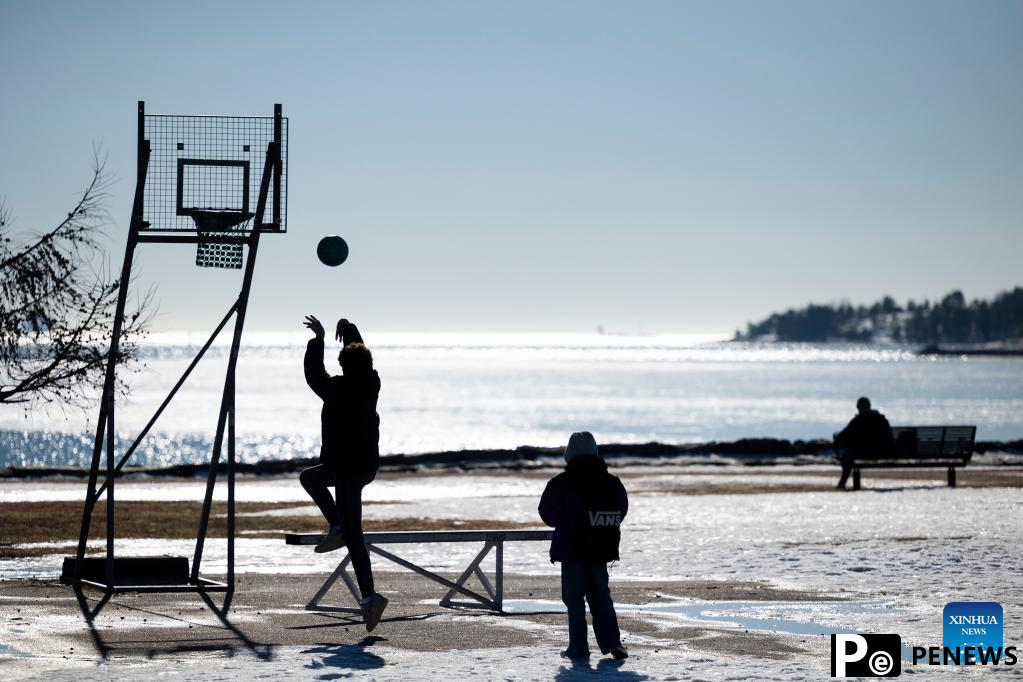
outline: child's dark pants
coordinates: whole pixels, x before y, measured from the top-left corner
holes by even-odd
[[[608,583],[607,565],[603,563],[587,563],[568,561],[562,561],[561,566],[562,590],[562,599],[568,610],[569,638],[569,652],[576,655],[582,655],[588,652],[587,629],[584,598],[588,603],[593,623],[593,628],[598,645],[602,653],[607,653],[611,648],[621,646],[620,633]]]
[[[373,480],[375,474],[355,476],[335,476],[326,465],[321,464],[302,471],[300,475],[300,482],[330,524],[341,528],[343,537],[351,559],[361,594],[366,597],[374,593],[374,584],[369,555],[365,545],[361,521],[362,517],[362,507],[361,496],[363,487]],[[331,496],[329,488],[335,486],[335,497]]]

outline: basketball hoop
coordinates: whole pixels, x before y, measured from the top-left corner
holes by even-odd
[[[226,614],[234,594],[236,369],[259,240],[262,233],[286,233],[287,220],[287,122],[278,103],[273,116],[259,117],[171,115],[147,115],[142,101],[138,102],[137,181],[109,351],[106,357],[106,377],[100,406],[88,486],[76,553],[64,561],[61,581],[74,587],[83,616],[91,623],[114,593],[130,591],[155,592],[198,592],[219,615]],[[224,317],[142,431],[120,457],[115,451],[116,363],[120,356],[119,345],[136,247],[145,244],[186,244],[197,243],[196,266],[243,270],[241,290]],[[209,461],[206,487],[191,566],[185,557],[139,557],[115,555],[115,480],[198,363],[232,318],[234,329]],[[223,468],[227,477],[226,575],[222,581],[203,576],[201,570],[218,472]],[[97,505],[106,502],[106,553],[98,556],[86,556]],[[105,594],[94,606],[87,604],[84,587],[100,588]],[[223,607],[214,605],[207,593],[225,592]],[[226,449],[226,467],[220,463]]]
[[[194,209],[188,213],[195,222],[198,239],[195,264],[200,267],[209,267],[227,269],[241,269],[243,261],[243,244],[246,238],[242,232],[246,223],[254,216],[253,212],[218,209]]]

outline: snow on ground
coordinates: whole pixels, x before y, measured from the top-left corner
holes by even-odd
[[[511,497],[538,498],[547,480],[561,469],[552,467],[548,469],[503,473],[484,473],[432,470],[400,475],[382,475],[364,490],[364,501],[375,503],[393,503]],[[612,469],[613,473],[627,476],[628,487],[642,490],[657,486],[702,486],[753,482],[770,486],[817,485],[832,483],[838,476],[838,467],[831,465],[778,465],[754,468],[738,465],[699,465],[665,466],[638,466]],[[206,478],[178,479],[136,475],[116,481],[116,499],[127,501],[149,501],[202,500],[206,485]],[[0,479],[0,502],[78,500],[84,499],[86,484],[84,479],[53,478],[40,480],[26,479]],[[237,501],[283,502],[307,502],[308,498],[295,477],[256,477],[242,476],[237,479],[236,497]],[[870,472],[868,485],[873,488],[894,487],[899,489],[936,486],[933,480],[885,480],[882,473]],[[226,482],[220,478],[214,492],[214,500],[227,500]]]
[[[619,663],[607,658],[576,662],[562,659],[555,647],[521,647],[444,652],[414,652],[383,646],[363,647],[346,645],[340,646],[291,647],[276,649],[272,665],[250,656],[224,657],[195,657],[187,661],[170,662],[164,661],[128,665],[118,662],[48,672],[36,679],[70,679],[136,680],[148,677],[218,681],[277,679],[321,681],[343,679],[405,682],[418,679],[559,680],[613,679],[622,681],[691,679],[695,672],[699,679],[735,679],[757,677],[766,678],[762,667],[745,664],[739,656],[725,664],[710,661],[705,655],[680,651],[660,650]],[[771,661],[770,677],[781,679],[828,674],[814,661]]]
[[[935,482],[870,479],[870,489],[854,493],[822,492],[685,495],[656,492],[636,493],[623,529],[622,560],[613,570],[614,580],[646,577],[691,580],[762,581],[778,587],[829,594],[873,605],[869,608],[845,608],[822,601],[800,611],[784,604],[728,604],[696,614],[706,620],[734,617],[739,627],[758,619],[800,621],[834,629],[899,633],[907,645],[941,645],[941,610],[949,601],[997,601],[1005,608],[1005,644],[1023,643],[1023,496],[1014,488],[949,488]],[[495,679],[585,679],[611,672],[607,661],[577,668],[556,659],[556,651],[543,653],[521,648],[462,652],[457,656],[354,647],[278,652],[272,676],[300,679],[407,679],[409,668],[451,678],[480,674]],[[410,476],[376,482],[367,490],[366,517],[422,517],[533,521],[545,478],[476,474]],[[710,679],[763,676],[762,661],[748,661],[739,655],[706,661],[706,652],[663,650],[634,661],[615,675],[623,679],[662,679],[698,677]],[[338,560],[275,540],[240,538],[236,547],[239,572],[328,572]],[[477,550],[474,546],[391,546],[397,554],[435,570],[459,571]],[[749,471],[656,472],[626,481],[634,489],[703,483],[750,481]],[[118,499],[197,499],[203,482],[140,481],[118,485]],[[188,676],[201,670],[207,680],[266,676],[267,670],[243,658],[218,661],[214,678],[199,659],[159,664],[160,670]],[[504,552],[508,572],[555,575],[543,543],[510,543]],[[241,480],[237,499],[306,501],[296,479]],[[0,500],[76,498],[83,484],[5,482],[0,485]],[[57,575],[61,558],[55,556],[0,561],[0,574],[5,578]],[[827,676],[819,661],[796,657],[771,662],[770,675],[778,678]],[[117,543],[124,554],[191,553],[191,542],[130,540]],[[785,484],[828,481],[803,468],[775,471],[764,479]],[[206,571],[216,574],[224,565],[224,542],[208,541]],[[118,679],[146,672],[134,666],[129,672],[102,666],[92,671]],[[683,611],[656,615],[677,623],[693,616]],[[376,556],[376,570],[389,568]],[[969,671],[945,671],[949,674],[977,674]],[[786,624],[781,632],[798,632]]]
[[[544,482],[537,478],[520,478],[513,475],[487,475],[452,473],[444,475],[428,474],[394,478],[381,477],[365,489],[363,499],[368,502],[399,502],[415,500],[459,499],[540,495]],[[141,476],[116,481],[115,496],[118,501],[150,501],[203,500],[207,479],[198,477],[189,480],[156,478]],[[62,480],[0,479],[0,502],[77,500],[84,499],[86,488],[85,480]],[[287,477],[238,477],[236,489],[236,500],[266,502],[308,502],[309,498],[295,476]],[[227,482],[221,476],[214,492],[214,500],[227,501]]]
[[[113,660],[86,666],[72,665],[21,679],[69,680],[94,679],[107,680],[172,679],[235,682],[239,680],[290,680],[299,681],[362,680],[405,682],[412,680],[552,680],[563,682],[578,680],[613,680],[621,682],[648,680],[751,680],[827,679],[831,675],[827,655],[766,660],[737,653],[710,656],[706,653],[675,648],[648,650],[621,663],[606,657],[573,662],[560,657],[558,647],[516,647],[424,652],[410,651],[382,645],[321,645],[308,647],[277,647],[270,662],[252,656],[194,655],[186,659],[143,661]],[[970,680],[997,674],[998,679],[1019,678],[1013,667],[959,668],[949,667],[906,667],[904,662],[903,675],[925,675],[927,679]]]

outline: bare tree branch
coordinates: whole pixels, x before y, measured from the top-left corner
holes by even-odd
[[[55,228],[36,234],[28,245],[16,245],[9,235],[10,213],[5,203],[0,200],[0,275],[5,283],[0,295],[0,404],[21,404],[26,410],[40,403],[83,409],[98,397],[103,387],[120,282],[110,276],[100,241],[111,221],[104,206],[110,181],[104,170],[104,162],[98,151],[94,153],[93,176],[73,209]],[[152,289],[141,295],[123,321],[116,364],[130,366],[138,354],[138,341],[145,337],[154,312]],[[123,394],[128,386],[119,380],[116,389]]]

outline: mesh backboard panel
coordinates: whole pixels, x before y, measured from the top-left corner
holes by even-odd
[[[144,115],[144,138],[150,142],[150,153],[143,197],[142,218],[148,231],[197,231],[192,212],[206,210],[255,212],[269,144],[274,140],[274,117],[259,117]],[[282,118],[281,139],[280,226],[267,227],[274,217],[274,182],[270,183],[264,216],[264,229],[286,232],[287,170],[287,118]],[[249,231],[254,229],[254,219],[235,226],[232,231]]]

